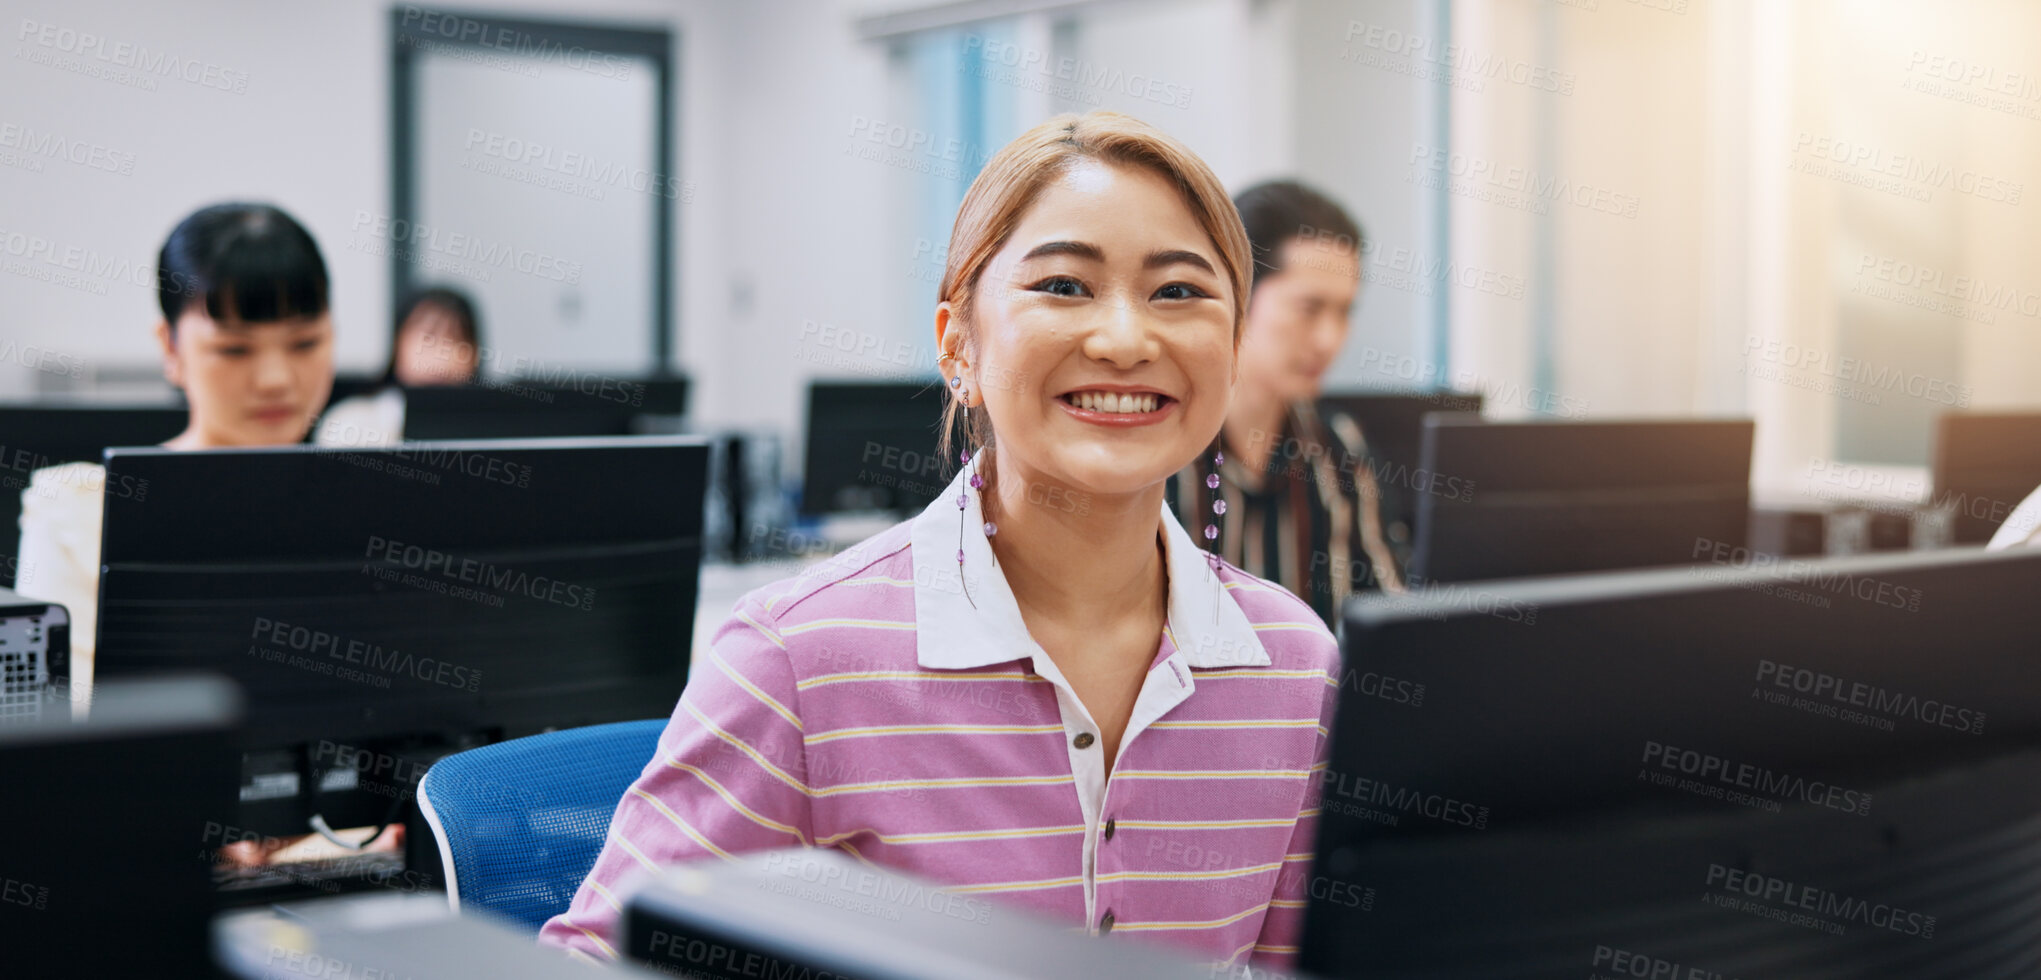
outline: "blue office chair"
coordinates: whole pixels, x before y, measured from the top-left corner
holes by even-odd
[[[665,718],[585,727],[515,739],[446,756],[433,765],[420,782],[416,799],[442,853],[447,894],[455,911],[480,908],[534,935],[551,916],[566,910],[605,842],[609,822],[623,794],[653,757]]]

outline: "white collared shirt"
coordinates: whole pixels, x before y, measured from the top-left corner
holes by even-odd
[[[968,492],[962,514],[955,505],[970,473],[965,472],[912,523],[912,550],[915,572],[916,659],[923,668],[962,670],[1022,660],[1054,687],[1076,790],[1085,817],[1084,862],[1086,921],[1096,923],[1096,854],[1108,778],[1097,724],[1051,656],[1029,635],[1016,599],[1003,574],[998,574],[990,538],[983,533],[982,492]],[[1170,652],[1148,670],[1122,737],[1121,747],[1131,746],[1147,727],[1191,696],[1197,686],[1190,668],[1265,667],[1271,663],[1245,614],[1227,594],[1216,572],[1165,505],[1159,524],[1169,588],[1163,646]],[[962,565],[941,566],[942,556],[955,557],[958,527],[962,527]],[[1085,750],[1074,747],[1080,735],[1089,735],[1093,741]],[[972,591],[957,587],[959,567],[969,570],[961,581]]]

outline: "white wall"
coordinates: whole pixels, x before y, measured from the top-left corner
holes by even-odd
[[[380,345],[385,276],[376,259],[332,249],[359,206],[387,211],[386,72],[382,71],[382,10],[366,2],[295,6],[219,2],[180,6],[143,2],[64,3],[30,0],[10,5],[6,25],[10,57],[0,60],[0,122],[100,146],[132,163],[131,173],[111,173],[55,160],[42,160],[43,171],[0,165],[0,196],[7,201],[0,248],[9,266],[0,272],[0,316],[7,338],[54,347],[92,365],[150,361],[149,327],[157,320],[153,267],[162,239],[180,218],[198,206],[228,198],[276,201],[307,224],[329,254],[343,357],[360,361]],[[116,57],[117,45],[134,45],[233,72],[246,88],[237,94],[169,77],[147,79],[153,91],[34,62],[43,56],[98,69],[109,63],[59,50],[87,33],[105,38],[104,54]],[[70,249],[89,265],[68,285],[21,276],[23,267],[58,272],[40,256],[27,256],[21,235],[53,243],[59,262]],[[34,380],[29,369],[17,362],[0,365],[0,393],[23,394]],[[22,37],[29,21],[62,26],[53,48]]]
[[[1749,0],[1576,0],[1550,3],[1454,2],[1450,38],[1438,37],[1434,6],[1373,0],[1114,0],[1024,16],[1004,29],[1017,43],[1188,89],[1184,108],[1103,88],[1079,101],[1134,112],[1189,142],[1230,185],[1295,173],[1349,203],[1375,239],[1353,338],[1333,385],[1431,381],[1430,318],[1446,304],[1451,385],[1488,389],[1496,415],[1751,412],[1760,417],[1760,473],[1780,484],[1836,451],[1846,409],[1835,395],[1747,375],[1751,338],[1833,351],[1861,319],[1848,263],[1872,240],[1901,259],[2026,290],[2041,288],[2041,99],[1931,78],[1914,53],[2041,78],[2028,38],[2041,36],[2041,13],[2015,0],[1984,1],[1957,18],[1909,3],[1776,5]],[[154,252],[173,222],[198,205],[227,198],[271,199],[299,215],[328,247],[343,367],[367,370],[385,356],[386,263],[340,246],[357,211],[387,209],[387,7],[371,0],[292,5],[200,0],[170,6],[136,0],[26,0],[11,5],[0,75],[0,122],[86,144],[125,172],[0,152],[0,398],[32,391],[37,347],[47,369],[150,363]],[[931,359],[928,293],[940,260],[915,248],[919,219],[907,209],[940,157],[886,146],[882,137],[912,129],[925,91],[886,42],[857,39],[856,17],[894,4],[868,0],[495,0],[487,10],[674,28],[680,39],[679,161],[693,198],[678,207],[676,316],[680,365],[696,379],[694,413],[701,424],[764,427],[796,441],[810,377],[911,375]],[[1882,147],[2029,184],[2017,205],[1944,190],[1925,203],[1787,170],[1799,133],[1866,134]],[[2041,403],[2041,331],[2029,315],[2001,312],[1994,323],[1897,316],[1897,329],[1947,333],[1955,378],[1978,407]],[[54,52],[22,34],[22,20],[51,23],[223,68],[245,93],[159,77],[152,92],[39,63]],[[1606,191],[1631,217],[1565,198],[1534,212],[1521,197],[1432,169],[1438,99],[1449,99],[1451,168],[1477,163]],[[1413,76],[1441,69],[1437,58],[1392,49],[1372,27],[1506,66],[1443,88]],[[1016,125],[1070,104],[1032,90],[1015,94]],[[1447,194],[1446,241],[1438,241],[1427,179],[1459,181]],[[87,266],[68,282],[39,280],[51,255]],[[921,135],[937,146],[963,135],[936,126]],[[1406,379],[1380,365],[1407,360],[1422,373]],[[2004,112],[1965,100],[2010,99]]]
[[[6,353],[5,340],[61,351],[57,369],[152,364],[148,327],[157,320],[152,271],[157,250],[173,224],[198,206],[231,198],[276,202],[304,222],[322,244],[333,280],[338,356],[343,370],[379,367],[387,352],[387,260],[344,247],[358,211],[388,212],[388,4],[362,0],[287,5],[221,0],[170,5],[136,0],[11,3],[6,24],[10,56],[0,60],[0,126],[11,124],[106,148],[101,158],[132,166],[123,174],[42,158],[39,172],[0,155],[0,231],[0,348],[0,397],[23,397],[35,390],[35,368]],[[694,327],[727,319],[723,225],[730,186],[729,79],[743,70],[732,60],[737,18],[731,6],[706,0],[590,0],[571,7],[531,0],[494,0],[491,11],[615,24],[667,26],[678,34],[681,103],[678,160],[699,192],[678,210],[682,360],[694,354]],[[129,58],[121,43],[199,63],[196,83],[156,76],[152,91],[39,63],[37,57],[103,69],[113,63],[63,50],[88,33],[107,39],[98,49],[106,58]],[[18,275],[22,268],[61,273],[45,259],[53,252],[60,263],[68,253],[88,268],[67,283]],[[52,48],[23,35],[26,20],[62,27]],[[205,65],[222,85],[244,84],[240,93],[207,87]],[[30,238],[54,244],[31,257]]]
[[[900,271],[911,257],[892,229],[886,186],[896,167],[858,157],[859,151],[889,149],[863,138],[900,124],[889,110],[885,46],[855,40],[851,4],[768,0],[735,8],[727,41],[730,71],[712,83],[725,120],[708,142],[726,161],[728,180],[707,193],[722,199],[726,211],[714,241],[696,240],[693,247],[722,253],[721,273],[691,265],[680,289],[713,294],[720,309],[709,318],[683,325],[697,417],[708,423],[768,428],[791,437],[797,428],[809,376],[873,371],[869,355],[874,338],[894,336],[887,322],[892,297],[905,281]],[[834,347],[838,331],[854,338],[849,353]]]
[[[694,414],[702,426],[736,425],[778,431],[798,446],[804,387],[812,377],[911,376],[932,360],[931,284],[940,258],[917,248],[918,224],[906,210],[924,182],[959,179],[922,170],[941,156],[888,146],[887,138],[917,128],[916,104],[927,97],[894,59],[889,41],[858,41],[853,23],[875,5],[857,0],[762,0],[746,4],[615,0],[573,5],[517,0],[485,9],[607,23],[666,25],[678,34],[681,102],[678,157],[693,198],[678,208],[677,309],[679,364],[695,378]],[[348,247],[357,211],[388,211],[387,7],[371,0],[344,0],[286,11],[232,0],[198,0],[173,12],[138,0],[30,1],[21,16],[217,64],[247,77],[243,95],[163,80],[145,92],[14,58],[0,59],[1,120],[134,154],[131,175],[51,163],[40,173],[0,166],[8,206],[2,229],[127,260],[131,282],[90,281],[86,290],[0,274],[0,322],[6,337],[59,350],[64,365],[150,367],[147,327],[156,319],[150,266],[167,229],[196,206],[228,198],[270,199],[300,217],[323,244],[333,276],[342,369],[371,370],[386,356],[386,260]],[[1392,126],[1407,126],[1408,79],[1338,66],[1326,81],[1296,49],[1347,23],[1342,4],[1288,0],[1131,0],[1018,18],[1004,35],[1034,51],[1057,46],[1054,22],[1076,18],[1056,50],[1122,82],[1078,87],[1074,101],[1023,86],[1011,94],[1017,127],[1064,108],[1112,108],[1137,114],[1189,143],[1230,186],[1300,171],[1350,202],[1378,241],[1423,252],[1418,213],[1403,194],[1364,190],[1399,154],[1374,152],[1361,170],[1342,164],[1384,112]],[[1415,350],[1423,312],[1411,292],[1369,287],[1357,336],[1395,351]],[[30,394],[35,370],[0,353],[0,398]],[[1133,75],[1170,84],[1182,102],[1144,98],[1124,81]],[[915,134],[938,146],[964,136],[937,124]],[[1356,7],[1372,17],[1396,16],[1394,4]]]

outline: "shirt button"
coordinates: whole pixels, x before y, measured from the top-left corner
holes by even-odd
[[[1108,910],[1103,916],[1100,922],[1100,926],[1101,934],[1109,934],[1112,930],[1115,923],[1115,917],[1113,913]]]
[[[1078,750],[1086,749],[1093,745],[1095,740],[1094,736],[1087,732],[1078,734],[1073,740],[1073,744]]]
[[[1103,834],[1104,839],[1110,841],[1113,837],[1115,832],[1116,822],[1112,819],[1108,819],[1104,827]]]

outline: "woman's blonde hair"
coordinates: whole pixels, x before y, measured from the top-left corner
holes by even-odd
[[[971,330],[972,298],[989,261],[1004,245],[1044,186],[1082,160],[1146,168],[1172,181],[1215,247],[1233,290],[1234,341],[1237,346],[1245,316],[1252,276],[1251,246],[1232,200],[1210,168],[1182,143],[1138,119],[1116,112],[1100,110],[1056,116],[1017,137],[992,156],[966,193],[954,224],[937,299],[952,304],[951,330],[963,330],[957,348],[969,353],[974,345]],[[964,409],[951,388],[941,433],[940,453],[950,460],[953,433],[961,427],[971,442],[987,446],[994,436],[984,408]]]

